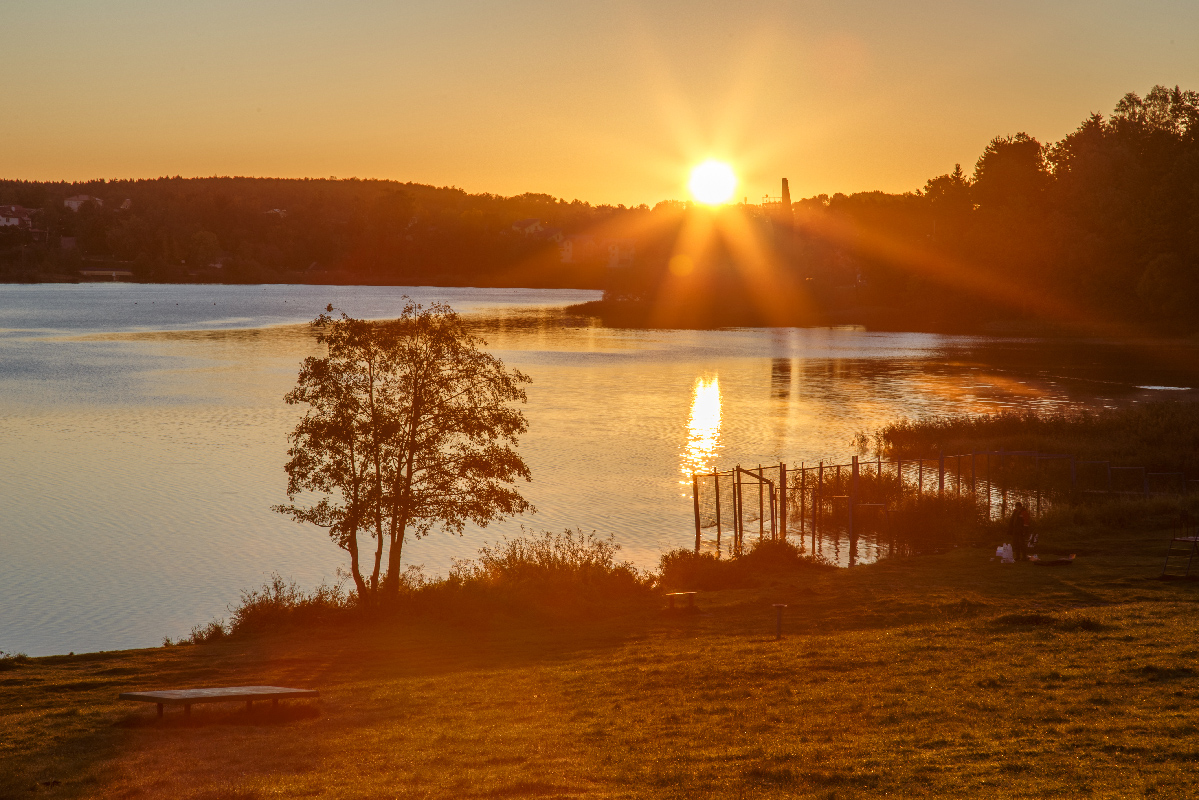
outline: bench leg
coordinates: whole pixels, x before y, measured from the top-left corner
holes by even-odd
[[[164,705],[161,703],[157,703],[157,717],[161,719],[164,715]]]

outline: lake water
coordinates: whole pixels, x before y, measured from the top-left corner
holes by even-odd
[[[744,329],[720,331],[653,331],[604,328],[597,320],[562,315],[561,307],[598,297],[584,291],[290,286],[285,287],[94,285],[0,286],[0,650],[34,655],[155,645],[217,616],[274,570],[307,588],[333,578],[346,559],[321,530],[292,523],[269,509],[284,500],[286,436],[302,411],[282,403],[303,358],[317,350],[305,324],[330,302],[357,317],[382,318],[398,314],[405,293],[420,301],[444,300],[472,320],[495,354],[533,377],[526,413],[531,427],[520,448],[534,476],[526,491],[539,513],[457,537],[437,534],[405,546],[405,562],[444,575],[451,558],[472,556],[480,544],[520,530],[574,527],[615,535],[624,556],[644,567],[653,567],[662,551],[693,544],[689,474],[692,469],[847,458],[854,435],[901,417],[996,410],[1008,407],[1100,407],[1165,396],[1194,397],[1195,376],[1190,355],[1147,358],[1114,345],[825,329]]]

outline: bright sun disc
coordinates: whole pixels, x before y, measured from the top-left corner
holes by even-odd
[[[709,160],[698,165],[692,170],[689,183],[689,188],[694,198],[701,203],[712,205],[718,205],[726,202],[732,197],[737,185],[737,180],[731,167],[724,162]]]

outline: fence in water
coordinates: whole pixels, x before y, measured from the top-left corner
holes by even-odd
[[[788,466],[782,463],[692,475],[696,553],[707,543],[719,552],[742,553],[748,537],[766,538],[811,537],[811,552],[819,552],[825,543],[834,543],[838,561],[845,561],[840,546],[846,545],[849,566],[863,559],[859,546],[864,541],[876,556],[936,548],[936,532],[1005,517],[1019,501],[1036,517],[1053,505],[1094,496],[1148,497],[1152,495],[1179,494],[1199,489],[1199,482],[1180,472],[1151,472],[1143,467],[1114,466],[1108,461],[1081,460],[1072,455],[996,450],[923,459],[869,460],[853,457],[849,463]]]

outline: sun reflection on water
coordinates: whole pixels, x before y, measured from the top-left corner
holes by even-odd
[[[684,479],[680,483],[689,485],[692,473],[702,473],[712,471],[718,450],[722,447],[719,441],[721,418],[721,396],[718,376],[707,380],[701,377],[697,379],[694,387],[686,446],[681,456],[680,469]]]

